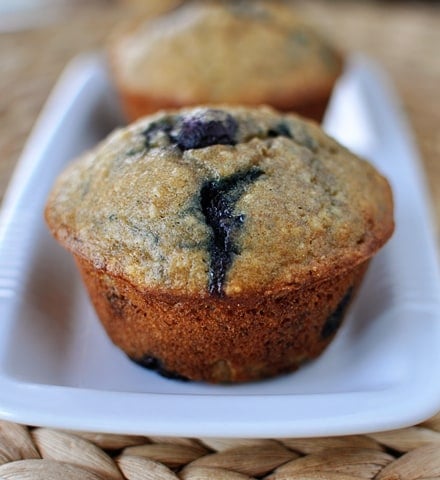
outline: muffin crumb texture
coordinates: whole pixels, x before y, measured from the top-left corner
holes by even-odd
[[[355,156],[323,133],[317,125],[292,115],[282,115],[268,108],[221,107],[215,106],[161,112],[114,132],[108,139],[68,167],[55,184],[46,208],[46,220],[54,236],[74,254],[98,313],[113,341],[138,362],[167,375],[212,381],[236,381],[260,378],[296,368],[302,361],[319,355],[337,331],[370,259],[393,232],[392,198],[388,183],[371,165]]]

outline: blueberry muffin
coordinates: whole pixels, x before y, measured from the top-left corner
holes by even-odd
[[[370,260],[393,232],[393,204],[388,182],[367,162],[358,158],[323,133],[316,124],[266,108],[228,107],[214,106],[156,113],[112,134],[105,141],[67,168],[57,181],[46,206],[46,220],[54,236],[73,253],[98,314],[111,339],[135,361],[165,375],[212,382],[232,382],[259,379],[296,369],[301,363],[320,354],[334,336],[353,297]]]
[[[160,16],[145,21],[114,39],[110,51],[111,70],[128,118],[133,120],[163,108],[177,108],[201,104],[236,104],[253,106],[266,104],[282,111],[293,111],[318,120],[322,118],[334,85],[342,70],[342,57],[319,33],[304,22],[289,6],[279,2],[250,0],[234,2],[190,2]]]

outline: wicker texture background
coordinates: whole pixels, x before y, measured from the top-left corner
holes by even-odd
[[[440,479],[440,415],[422,425],[398,431],[340,438],[241,440],[209,439],[151,438],[103,434],[62,432],[44,428],[31,428],[0,421],[0,479],[185,479],[219,479],[244,480],[249,478],[335,480],[363,479],[396,480]],[[363,52],[379,62],[390,75],[396,86],[413,127],[422,156],[432,197],[436,221],[440,225],[440,6],[435,4],[386,2],[309,1],[304,0],[296,2],[303,11],[347,52]],[[0,34],[1,71],[0,76],[0,199],[3,194],[21,150],[38,114],[63,67],[77,53],[105,46],[110,31],[124,19],[134,15],[136,7],[128,2],[76,1],[76,6],[43,27]],[[152,14],[177,0],[150,0],[142,3]]]
[[[440,415],[423,424],[405,429],[369,435],[326,438],[300,439],[291,438],[279,439],[231,439],[201,438],[197,439],[127,436],[111,434],[75,433],[44,428],[30,428],[7,422],[0,422],[0,479],[89,480],[248,480],[256,478],[268,480],[424,480],[440,478]]]

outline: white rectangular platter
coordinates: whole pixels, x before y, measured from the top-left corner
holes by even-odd
[[[0,224],[0,418],[27,424],[96,431],[176,436],[277,437],[314,436],[363,433],[411,425],[432,415],[440,408],[440,381],[436,373],[440,368],[440,286],[438,265],[423,177],[411,136],[393,93],[380,71],[364,59],[351,59],[333,97],[324,127],[343,143],[371,160],[391,181],[395,195],[397,228],[393,238],[373,261],[360,293],[335,341],[321,357],[294,373],[267,381],[231,386],[216,386],[165,379],[132,363],[108,340],[93,311],[70,256],[50,237],[43,220],[44,203],[55,177],[70,160],[95,144],[122,121],[103,60],[98,55],[77,58],[66,70],[50,98],[23,153],[4,202]]]

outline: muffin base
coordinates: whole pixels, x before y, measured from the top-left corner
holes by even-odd
[[[211,296],[189,296],[140,291],[125,280],[97,269],[85,259],[75,256],[76,260],[96,311],[111,340],[133,360],[166,376],[216,383],[249,381],[270,377],[295,370],[305,361],[316,357],[328,346],[338,329],[367,268],[368,261],[336,277],[298,289],[288,288],[278,291],[220,298]]]
[[[130,92],[119,87],[122,108],[128,121],[132,122],[144,116],[149,115],[161,110],[168,109],[177,109],[189,106],[188,104],[183,104],[170,99],[151,97]],[[288,99],[277,99],[266,103],[279,111],[289,113],[295,113],[318,122],[322,122],[331,94],[327,92],[320,96],[300,103],[296,97],[292,100]],[[242,101],[241,104],[246,105]]]

